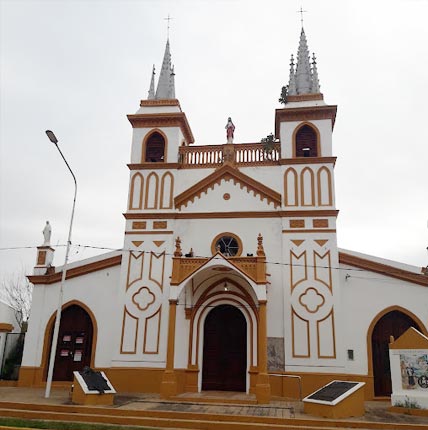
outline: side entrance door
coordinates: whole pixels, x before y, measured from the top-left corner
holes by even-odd
[[[82,370],[84,366],[89,366],[91,360],[93,329],[91,318],[85,310],[77,305],[71,305],[62,311],[57,348],[56,352],[53,376],[54,381],[73,381],[73,371],[77,371]],[[51,340],[52,339],[53,327],[52,328]]]
[[[247,326],[245,318],[241,311],[235,307],[230,305],[220,305],[211,310],[207,316],[204,327],[203,367],[202,372],[202,390],[235,391],[246,391],[247,349]]]
[[[391,311],[383,316],[376,324],[373,330],[372,337],[372,350],[373,366],[374,386],[375,396],[390,396],[392,391],[390,363],[389,356],[389,349],[390,335],[396,339],[402,335],[408,328],[413,327],[420,330],[419,326],[415,323],[411,317],[399,311]]]

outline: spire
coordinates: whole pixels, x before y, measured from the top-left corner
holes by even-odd
[[[155,97],[157,99],[170,99],[175,98],[174,76],[174,72],[171,63],[171,56],[170,51],[169,40],[168,38],[166,45],[162,66],[160,73],[158,84]]]
[[[312,84],[311,93],[320,93],[320,88],[318,75],[316,59],[315,53],[313,53],[312,62]]]
[[[294,60],[293,55],[291,55],[290,66],[290,72],[288,90],[288,95],[295,95],[297,94],[296,89],[295,75],[294,66]]]
[[[299,44],[298,52],[297,56],[296,79],[297,94],[306,94],[310,93],[311,87],[311,73],[309,59],[309,55],[306,37],[303,27],[302,27]]]
[[[154,99],[155,97],[154,86],[155,88],[155,65],[153,65],[151,81],[150,86],[148,93],[148,99]]]
[[[296,69],[294,69],[294,61],[293,56],[291,57],[289,82],[288,91],[288,95],[316,94],[320,94],[320,88],[317,67],[315,54],[313,54],[312,61],[312,67],[311,67],[308,47],[305,33],[302,26],[297,56],[297,62]]]

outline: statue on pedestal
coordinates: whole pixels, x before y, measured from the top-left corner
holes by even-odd
[[[50,244],[51,234],[52,230],[49,221],[46,221],[46,224],[43,230],[44,241],[43,246],[49,246]]]
[[[227,143],[233,143],[235,126],[234,125],[231,119],[231,117],[229,117],[228,120],[227,125],[225,126],[227,138]]]

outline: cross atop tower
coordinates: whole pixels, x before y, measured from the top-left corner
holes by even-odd
[[[296,12],[301,14],[301,25],[303,28],[303,13],[305,13],[308,11],[303,10],[302,6],[299,8],[301,9]]]
[[[167,38],[169,39],[170,22],[171,19],[172,21],[173,17],[172,19],[168,13],[168,17],[163,19],[168,21],[167,26]]]

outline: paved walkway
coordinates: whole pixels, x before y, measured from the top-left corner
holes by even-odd
[[[154,394],[121,393],[115,397],[115,404],[112,408],[131,410],[166,411],[191,412],[213,414],[222,414],[256,416],[265,416],[283,418],[320,419],[303,414],[303,403],[296,401],[287,401],[282,399],[274,400],[268,405],[250,405],[223,403],[218,398],[218,402],[209,395],[205,396],[215,403],[200,402],[203,395],[195,396],[195,401],[168,401],[160,399],[158,395]],[[15,402],[39,404],[65,405],[71,404],[69,391],[64,389],[53,389],[49,399],[44,398],[44,389],[32,388],[0,387],[0,402]],[[357,421],[376,422],[422,424],[426,425],[428,430],[428,417],[420,417],[403,414],[389,413],[390,402],[370,401],[365,404],[367,413],[362,417],[347,419],[347,421]],[[229,394],[239,401],[252,396],[236,395]]]

